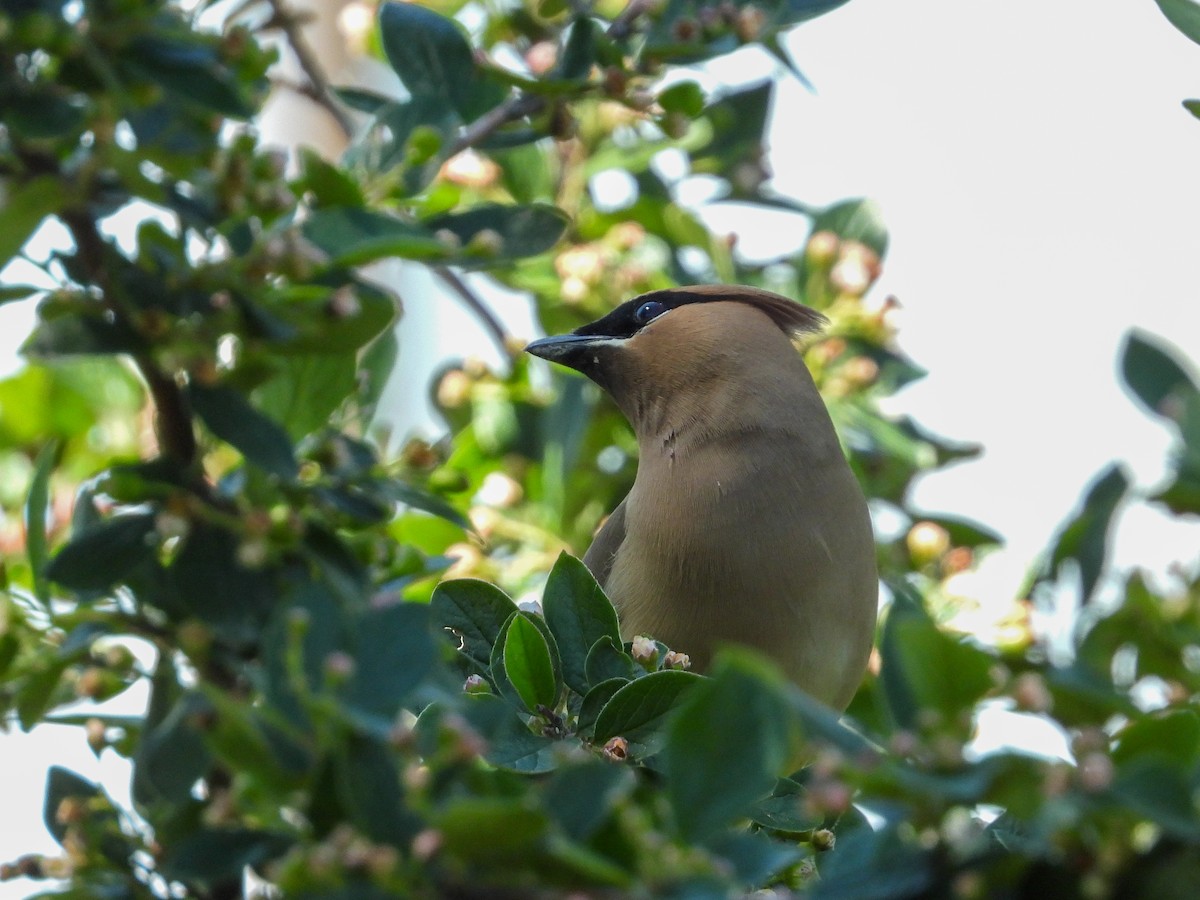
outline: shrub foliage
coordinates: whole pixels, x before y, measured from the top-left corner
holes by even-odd
[[[881,411],[879,402],[923,374],[897,347],[890,301],[870,297],[888,241],[875,206],[857,199],[818,209],[773,191],[762,144],[774,84],[724,85],[694,66],[752,43],[800,76],[780,39],[788,28],[840,5],[838,0],[487,5],[383,3],[369,47],[404,84],[394,95],[328,84],[283,2],[236,3],[219,31],[207,6],[148,0],[16,0],[0,16],[0,259],[8,260],[0,302],[38,302],[25,368],[0,382],[0,484],[5,584],[0,600],[0,711],[20,729],[65,722],[95,751],[131,761],[131,808],[64,767],[49,768],[43,819],[63,852],[8,862],[0,875],[56,879],[56,897],[242,897],[248,869],[288,897],[737,896],[759,888],[823,897],[1190,897],[1200,873],[1200,589],[1192,572],[1164,581],[1106,570],[1107,532],[1132,488],[1119,465],[1099,474],[1016,600],[984,633],[964,634],[962,578],[999,538],[976,523],[915,510],[908,499],[913,478],[976,452]],[[688,670],[686,649],[621,639],[612,605],[574,556],[633,480],[634,444],[617,412],[582,379],[533,367],[477,292],[490,280],[530,294],[546,331],[572,329],[638,292],[706,279],[759,284],[826,311],[833,325],[804,351],[880,521],[879,556],[888,604],[872,669],[847,717],[838,720],[748,653],[728,650],[705,676]],[[398,298],[361,268],[394,257],[427,269],[482,321],[508,360],[496,371],[472,359],[451,363],[432,387],[449,439],[397,443],[372,422],[395,358]],[[1134,332],[1123,349],[1122,375],[1146,410],[1178,430],[1171,477],[1151,499],[1177,515],[1200,514],[1200,384],[1163,341]],[[260,145],[253,124],[269,89],[272,31],[303,63],[306,92],[351,138],[336,164],[302,147],[294,160]],[[752,263],[705,223],[728,201],[772,209],[810,237],[789,256]],[[1069,759],[971,745],[978,719],[1000,709],[1040,717],[1070,738]],[[1074,592],[1083,612],[1067,636],[1033,628],[1031,611]],[[702,175],[712,189],[707,209],[679,202],[680,182]],[[629,197],[615,204],[596,186],[610,170],[626,173]],[[149,703],[116,715],[110,702],[136,687]],[[1159,2],[1187,30],[1190,4]]]

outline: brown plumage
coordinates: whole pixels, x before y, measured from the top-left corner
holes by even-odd
[[[574,333],[532,342],[527,351],[579,370],[609,392],[634,428],[641,453],[632,491],[602,526],[584,560],[617,606],[625,638],[647,633],[686,653],[702,669],[721,643],[744,643],[773,657],[799,686],[836,709],[845,709],[862,677],[873,637],[878,590],[873,535],[865,501],[842,453],[831,420],[792,338],[823,326],[824,316],[784,297],[750,287],[703,285],[644,294]]]

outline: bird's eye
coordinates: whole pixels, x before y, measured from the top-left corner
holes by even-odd
[[[637,323],[641,325],[645,325],[667,311],[668,307],[665,303],[658,301],[652,300],[646,302],[639,306],[635,313],[634,318]]]

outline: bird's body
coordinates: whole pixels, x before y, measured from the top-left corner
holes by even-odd
[[[635,485],[595,538],[584,559],[617,607],[625,638],[646,633],[687,654],[702,669],[721,643],[743,643],[772,656],[798,685],[833,708],[844,709],[861,679],[872,642],[878,593],[873,535],[865,501],[842,453],[826,409],[790,336],[796,331],[815,329],[820,316],[782,297],[748,288],[704,286],[644,295],[570,336],[535,342],[530,351],[578,368],[610,392],[635,429],[640,453]]]

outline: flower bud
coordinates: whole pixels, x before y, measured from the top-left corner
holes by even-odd
[[[604,746],[602,751],[605,758],[611,761],[623,761],[627,759],[628,755],[628,742],[624,737],[617,736],[610,739]]]

